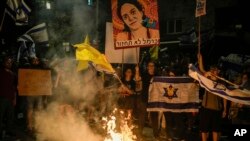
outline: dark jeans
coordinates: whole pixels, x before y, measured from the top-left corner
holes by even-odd
[[[166,122],[166,131],[168,138],[175,138],[184,139],[185,135],[184,136],[185,127],[185,123],[184,119],[185,115],[184,113],[178,113],[168,112],[164,112],[164,114]]]
[[[136,113],[135,111],[136,115],[137,119],[138,117],[138,122],[139,134],[142,135],[143,129],[145,125],[146,121],[147,112],[146,108],[147,110],[147,102],[146,102],[142,99],[140,95],[138,95],[136,99],[136,105],[135,103],[136,109]]]
[[[2,133],[4,125],[5,125],[6,128],[5,128],[7,132],[11,132],[13,130],[13,126],[14,112],[14,107],[12,103],[13,102],[8,99],[0,97],[0,133]],[[5,119],[6,121],[6,122],[4,121]]]
[[[150,112],[150,114],[152,125],[154,137],[158,137],[159,135],[159,124],[158,120],[159,112]]]

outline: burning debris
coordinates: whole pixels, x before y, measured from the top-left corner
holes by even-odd
[[[104,123],[103,128],[107,131],[107,135],[104,140],[105,141],[136,141],[137,138],[135,134],[134,136],[132,129],[133,131],[134,127],[136,127],[130,124],[131,120],[132,119],[125,118],[123,110],[119,112],[119,110],[115,108],[113,111],[113,113],[108,117],[103,117],[102,119]]]

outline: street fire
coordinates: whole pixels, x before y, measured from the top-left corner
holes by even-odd
[[[117,112],[119,111],[115,108],[113,111],[113,113],[108,117],[103,117],[102,119],[104,123],[103,128],[107,131],[107,135],[104,140],[105,141],[135,141],[137,137],[134,135],[132,129],[133,131],[134,126],[129,124],[131,120],[132,119],[127,118],[124,116],[125,114],[123,111]],[[119,120],[118,121],[116,116],[118,116]],[[118,115],[117,113],[118,112]]]

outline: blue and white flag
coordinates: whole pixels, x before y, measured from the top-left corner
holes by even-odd
[[[160,76],[158,77],[154,77],[151,84],[150,85],[149,90],[149,94],[147,111],[156,111],[167,112],[165,111],[174,112],[198,112],[199,104],[199,88],[197,84],[195,84],[193,79],[189,77],[164,77]]]
[[[20,58],[29,59],[27,58],[32,58],[36,57],[35,47],[38,46],[43,46],[48,47],[49,45],[48,35],[46,26],[45,22],[34,27],[29,30],[23,35],[16,40],[19,42],[21,42],[21,46],[19,48],[17,58],[17,62],[19,62]],[[30,43],[29,45],[26,43]]]
[[[198,81],[201,87],[205,88],[209,92],[226,99],[231,101],[237,103],[248,105],[250,105],[250,91],[246,89],[236,88],[232,88],[228,87],[225,85],[209,79],[202,75],[202,74],[196,67],[191,64],[189,67],[189,76]]]
[[[7,0],[5,11],[4,15],[6,13],[15,21],[16,25],[20,26],[24,25],[27,25],[28,23],[28,15],[31,11],[30,7],[26,4],[24,0]]]
[[[41,23],[43,24],[40,24],[36,26],[33,27],[24,34],[28,34],[34,41],[37,47],[38,46],[44,46],[48,47],[49,45],[49,41],[47,29],[46,23]]]
[[[19,42],[21,42],[21,44],[18,50],[17,58],[17,62],[19,62],[20,58],[22,58],[26,60],[28,60],[28,58],[35,58],[36,56],[35,48],[35,44],[33,40],[29,35],[25,34],[23,35],[16,40]],[[27,43],[29,42],[30,44]]]

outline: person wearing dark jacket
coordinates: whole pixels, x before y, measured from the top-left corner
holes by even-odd
[[[145,118],[147,114],[147,110],[148,98],[149,93],[148,93],[151,80],[156,74],[155,63],[152,61],[151,61],[147,63],[147,71],[141,75],[140,74],[138,65],[136,68],[135,79],[137,81],[142,81],[142,90],[141,94],[137,97],[137,106],[139,118],[139,131],[141,135],[142,133],[146,119]],[[159,134],[158,119],[158,112],[150,112],[151,122],[152,120],[153,133],[155,138],[158,138]]]
[[[16,77],[12,71],[11,70],[13,62],[11,58],[10,57],[6,57],[4,60],[3,66],[0,70],[0,132],[2,136],[3,127],[4,123],[6,128],[5,127],[6,134],[13,134],[13,130],[14,114],[14,108],[16,101],[16,91],[17,93],[16,84]],[[3,120],[6,119],[6,122]]]
[[[125,87],[123,85],[122,88],[120,91],[120,97],[118,101],[120,103],[118,103],[121,109],[125,110],[125,111],[127,115],[127,119],[131,119],[134,107],[135,107],[134,102],[135,104],[135,94],[134,96],[135,88],[135,82],[133,78],[133,72],[131,68],[126,68],[124,72],[123,78],[121,79]]]
[[[207,141],[208,139],[209,132],[212,132],[212,137],[213,141],[218,141],[221,130],[222,117],[223,118],[225,118],[226,114],[227,106],[227,100],[220,97],[206,90],[204,96],[203,94],[202,107],[200,111],[200,129],[202,141]],[[211,66],[209,71],[205,71],[203,64],[203,59],[201,54],[198,54],[198,59],[199,67],[200,71],[204,74],[204,76],[211,80],[216,81],[218,80],[217,76],[219,75],[219,71],[218,67],[214,66]]]

